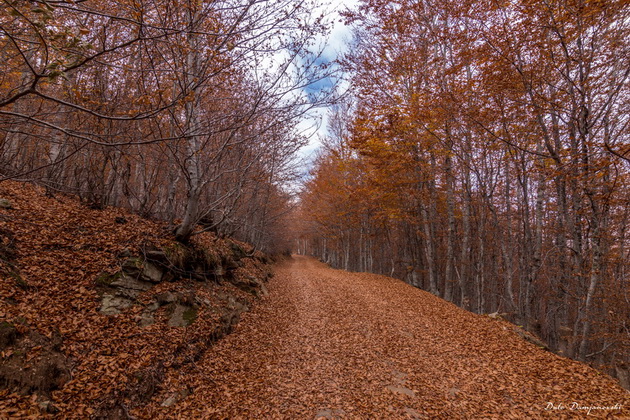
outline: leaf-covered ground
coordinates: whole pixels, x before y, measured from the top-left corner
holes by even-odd
[[[507,322],[473,314],[399,281],[377,275],[350,273],[331,269],[311,259],[296,256],[276,269],[276,276],[270,282],[270,297],[244,317],[234,333],[218,343],[197,363],[177,372],[169,381],[194,391],[174,407],[160,407],[161,396],[137,415],[143,418],[221,418],[240,419],[275,418],[298,419],[329,418],[367,419],[516,419],[585,417],[590,406],[592,418],[630,418],[630,395],[612,379],[581,363],[557,356],[521,339]]]

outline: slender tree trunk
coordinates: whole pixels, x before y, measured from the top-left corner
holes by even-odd
[[[431,230],[429,216],[429,212],[427,209],[427,204],[421,205],[422,225],[424,234],[425,252],[425,257],[427,261],[427,267],[429,283],[429,292],[435,295],[439,293],[437,285],[437,281],[435,275],[435,257],[433,245],[433,236]]]
[[[505,290],[507,305],[507,312],[515,312],[515,300],[513,280],[513,254],[511,245],[513,238],[512,228],[511,195],[511,179],[510,174],[509,159],[506,157],[504,167],[505,182],[504,195],[504,200],[506,220],[506,232],[505,236],[501,242],[501,249],[503,257],[505,269]]]
[[[198,104],[200,93],[195,89],[196,79],[199,75],[199,35],[191,31],[187,35],[186,74],[184,78],[186,85],[185,89],[193,96],[185,103],[186,153],[185,167],[187,175],[188,189],[184,213],[181,224],[177,228],[175,233],[176,239],[184,243],[188,241],[198,220],[202,186],[200,164],[201,140],[198,134],[199,127],[198,122]],[[197,13],[194,6],[189,4],[188,17],[191,29],[197,19]]]
[[[466,309],[470,309],[471,299],[467,290],[467,281],[469,274],[470,260],[470,252],[471,226],[470,222],[471,208],[470,181],[470,173],[468,168],[464,162],[462,170],[464,171],[463,179],[462,216],[462,233],[461,246],[460,267],[458,275],[458,281],[461,297],[460,305]]]
[[[445,168],[447,183],[446,182],[447,192],[447,213],[448,225],[447,250],[445,266],[444,285],[444,299],[448,301],[453,301],[453,272],[455,243],[455,224],[454,207],[453,184],[452,164],[451,157],[447,156],[445,160]]]
[[[536,323],[536,319],[539,315],[535,313],[534,302],[536,302],[535,295],[538,276],[542,265],[542,243],[543,221],[543,207],[546,200],[546,194],[544,168],[542,158],[538,158],[536,166],[538,173],[536,198],[535,217],[534,242],[534,250],[529,282],[530,286],[530,296],[528,304],[533,307],[530,310],[530,321]],[[537,150],[540,155],[543,151],[542,143],[538,144]],[[531,325],[529,321],[527,325]]]

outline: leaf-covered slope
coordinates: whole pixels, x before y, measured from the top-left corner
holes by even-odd
[[[175,243],[166,225],[143,219],[119,209],[91,210],[69,196],[47,197],[42,189],[26,184],[5,182],[0,185],[0,195],[5,201],[0,213],[1,260],[0,303],[0,417],[40,416],[49,415],[84,418],[91,415],[107,418],[124,417],[128,411],[142,405],[163,387],[162,380],[166,372],[193,362],[219,337],[229,331],[252,300],[253,295],[233,286],[237,283],[252,292],[267,275],[263,254],[247,255],[248,245],[206,234],[196,237],[194,244],[187,248]],[[141,267],[149,250],[158,256],[165,249],[169,264],[164,264],[164,280],[134,292],[131,306],[114,315],[101,314],[103,290],[115,290],[101,281],[109,276],[120,276],[125,262],[132,255]],[[178,309],[185,323],[195,321],[187,327],[169,326]],[[21,364],[32,378],[15,378],[15,365]],[[56,383],[33,382],[33,377],[59,377]],[[185,265],[199,264],[199,255],[203,256],[203,270]],[[55,365],[50,358],[65,359]],[[144,316],[152,309],[150,323]]]

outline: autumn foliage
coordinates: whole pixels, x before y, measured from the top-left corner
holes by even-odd
[[[629,124],[629,10],[625,2],[565,1],[472,2],[396,1],[366,1],[345,16],[355,29],[354,46],[343,62],[352,75],[352,104],[338,114],[344,130],[331,130],[331,141],[319,157],[302,197],[300,252],[313,254],[340,268],[391,274],[477,313],[498,312],[542,337],[554,350],[595,364],[628,381],[630,299],[628,231],[630,217]]]
[[[34,181],[46,186],[49,192],[71,192],[98,209],[110,205],[127,208],[137,213],[171,222],[179,240],[185,242],[203,230],[233,235],[274,253],[289,249],[281,234],[283,214],[289,199],[282,186],[295,176],[294,154],[307,140],[294,128],[302,114],[327,99],[327,92],[305,98],[301,90],[321,71],[312,39],[323,30],[322,17],[311,16],[308,3],[285,0],[200,2],[172,0],[154,2],[117,0],[93,2],[5,2],[0,5],[0,60],[0,180],[15,179]]]

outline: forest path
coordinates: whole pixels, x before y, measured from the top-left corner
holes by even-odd
[[[194,392],[174,407],[157,409],[153,414],[186,418],[305,419],[326,418],[379,419],[416,418],[471,419],[490,418],[504,419],[584,417],[587,406],[609,407],[590,411],[592,417],[630,418],[630,395],[609,378],[582,364],[554,355],[520,339],[505,322],[473,314],[397,280],[375,275],[334,270],[312,259],[296,256],[276,268],[276,275],[269,283],[270,296],[244,316],[234,333],[217,343],[204,357],[183,372]]]

